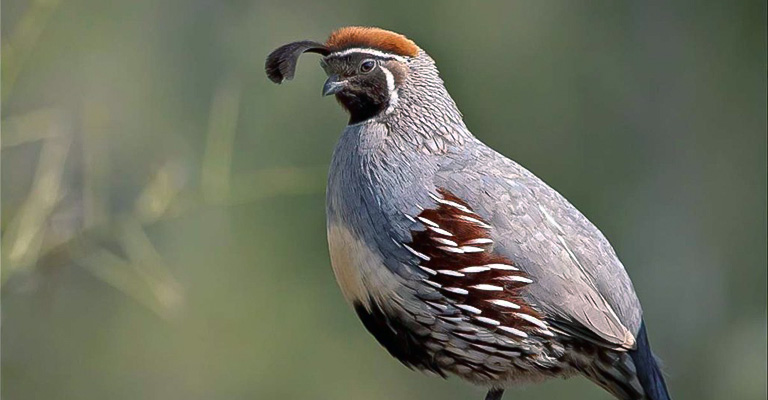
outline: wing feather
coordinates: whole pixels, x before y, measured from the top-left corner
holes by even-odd
[[[481,152],[463,159],[462,163],[444,165],[435,177],[435,185],[451,191],[468,203],[493,227],[491,237],[496,244],[494,250],[511,259],[537,282],[528,288],[529,301],[544,311],[553,324],[562,333],[610,348],[633,349],[635,335],[640,325],[642,311],[628,275],[609,243],[599,230],[557,192],[518,164],[486,148]]]

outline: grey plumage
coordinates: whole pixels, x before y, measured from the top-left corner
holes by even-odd
[[[452,373],[475,383],[494,388],[556,376],[566,377],[580,372],[622,399],[647,399],[630,352],[636,350],[636,340],[642,324],[642,310],[628,276],[612,248],[601,232],[564,198],[529,171],[483,144],[465,126],[458,108],[446,90],[432,59],[421,49],[416,56],[407,58],[407,71],[385,111],[345,129],[335,149],[330,170],[327,193],[328,236],[334,270],[345,297],[353,304],[366,326],[391,353],[409,366],[443,375]],[[438,278],[461,283],[467,274],[487,273],[490,268],[470,267],[465,274],[453,269],[438,273],[440,267],[423,267],[432,257],[416,249],[416,234],[431,230],[438,249],[460,253],[462,248],[432,220],[417,216],[440,207],[441,201],[488,237],[477,238],[466,250],[492,253],[526,275],[517,279],[519,301],[528,311],[514,314],[514,301],[487,301],[474,305],[462,303],[471,290],[490,297],[500,286],[484,283],[470,287],[446,288]],[[494,306],[502,318],[517,318],[518,328],[486,315]],[[455,202],[440,195],[444,192],[456,197]],[[510,291],[511,279],[503,287]]]

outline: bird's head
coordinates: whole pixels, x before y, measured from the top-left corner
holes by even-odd
[[[383,113],[390,113],[398,104],[399,92],[411,71],[410,61],[419,55],[420,50],[413,42],[402,35],[378,28],[362,27],[347,27],[334,31],[325,43],[306,41],[293,42],[280,47],[269,55],[266,62],[266,71],[269,78],[277,84],[293,78],[299,56],[307,51],[324,55],[321,64],[328,76],[322,91],[323,95],[334,95],[342,105],[350,114],[350,124],[366,120]]]

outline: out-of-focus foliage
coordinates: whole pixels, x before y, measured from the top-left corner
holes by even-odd
[[[302,58],[295,81],[277,87],[264,77],[263,60],[270,50],[290,40],[324,38],[333,28],[353,24],[376,25],[408,34],[434,57],[471,130],[484,141],[533,170],[572,201],[608,235],[625,264],[641,297],[655,351],[665,360],[670,386],[677,399],[762,399],[766,391],[766,2],[523,2],[305,1],[7,0],[2,3],[2,394],[3,399],[256,399],[480,399],[483,390],[407,371],[377,346],[344,303],[331,274],[325,242],[323,191],[329,158],[346,118],[332,99],[319,98],[323,75],[313,55]],[[507,397],[533,399],[608,399],[607,395],[581,378],[512,391]]]

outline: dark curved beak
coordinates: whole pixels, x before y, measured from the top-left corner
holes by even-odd
[[[323,87],[322,95],[326,96],[338,93],[346,87],[346,80],[340,80],[340,77],[337,75],[331,75],[326,81]]]

